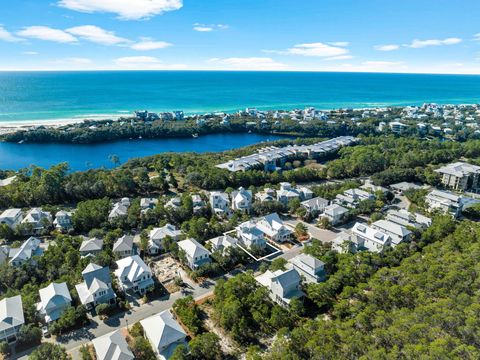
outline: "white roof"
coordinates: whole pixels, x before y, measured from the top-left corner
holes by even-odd
[[[211,244],[215,247],[223,247],[225,248],[230,247],[236,245],[237,241],[238,240],[228,235],[222,235],[224,236],[219,236],[211,239],[207,241],[207,242]]]
[[[387,244],[391,237],[383,232],[361,223],[356,223],[352,229],[352,233],[359,235],[359,236],[367,239],[376,243],[383,245]]]
[[[4,179],[0,180],[0,187],[7,186],[11,184],[16,178],[16,176],[14,176]]]
[[[186,334],[178,322],[173,317],[173,316],[169,310],[165,310],[156,315],[140,321],[146,335],[156,349],[161,352],[170,345],[183,340],[186,338]]]
[[[121,334],[120,330],[116,330],[112,332],[105,335],[92,340],[95,350],[97,356],[97,360],[133,360],[134,356],[128,347],[128,345],[125,339]]]
[[[167,237],[168,236],[174,238],[176,238],[181,235],[181,230],[177,230],[177,229],[174,225],[170,224],[166,224],[166,225],[160,228],[155,228],[150,231],[149,236],[150,239],[156,241],[161,240]]]
[[[300,269],[310,274],[314,275],[316,270],[322,268],[323,270],[324,264],[325,266],[324,262],[312,256],[307,254],[301,253],[290,260],[291,263]]]
[[[470,164],[463,162],[457,162],[441,167],[435,171],[439,173],[452,175],[458,177],[468,176],[469,175],[473,173],[480,173],[480,166],[478,166]]]
[[[9,257],[11,258],[10,263],[17,261],[23,262],[29,260],[35,253],[41,242],[39,238],[31,237],[22,244],[20,248],[10,248]]]
[[[372,225],[372,227],[374,227],[388,234],[393,234],[395,235],[403,238],[411,234],[411,231],[410,231],[405,227],[396,223],[386,220],[381,220],[376,221]]]
[[[0,216],[0,218],[13,218],[17,217],[19,213],[22,213],[22,210],[17,208],[12,208],[4,211]]]
[[[60,283],[52,283],[46,287],[39,290],[42,308],[46,310],[52,309],[66,304],[70,304],[72,300],[66,282]]]
[[[24,318],[23,308],[21,296],[17,294],[17,296],[6,298],[0,301],[0,331],[5,331],[11,328],[21,325],[25,323]]]
[[[79,251],[82,252],[100,251],[103,247],[103,241],[102,239],[92,238],[93,239],[88,239],[83,241],[80,247]]]
[[[280,218],[277,213],[273,213],[259,219],[256,225],[257,225],[258,229],[268,236],[273,237],[281,231],[292,232],[290,229],[285,226],[283,222]]]
[[[337,204],[333,204],[328,206],[327,206],[324,211],[324,214],[326,214],[333,217],[344,214],[345,213],[349,210],[344,207]]]
[[[193,259],[204,255],[210,255],[210,252],[204,247],[194,239],[190,238],[185,240],[178,242],[178,246],[191,258]]]
[[[124,235],[117,240],[113,246],[113,252],[124,251],[131,251],[133,247],[133,240],[134,240],[133,236],[129,235]]]
[[[123,278],[125,275],[132,282],[140,277],[145,273],[152,273],[148,267],[138,255],[132,255],[134,256],[127,257],[116,262],[118,268],[115,272],[115,275],[119,278]]]

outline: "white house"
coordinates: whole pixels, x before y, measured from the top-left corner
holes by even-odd
[[[300,199],[300,193],[294,188],[293,188],[291,184],[287,182],[283,182],[281,183],[280,184],[280,188],[277,192],[277,201],[278,201],[286,205],[289,202],[294,199]]]
[[[452,215],[455,218],[459,216],[463,208],[464,203],[462,197],[448,191],[433,190],[426,196],[425,201],[429,211],[433,211],[438,210],[438,211]]]
[[[149,268],[137,254],[117,261],[117,269],[114,273],[117,278],[122,289],[127,292],[134,292],[144,295],[148,289],[154,286],[151,270]]]
[[[228,214],[229,210],[230,201],[229,200],[228,194],[221,192],[211,192],[210,195],[210,205],[212,209],[212,210],[215,214],[220,215]]]
[[[134,356],[128,346],[126,339],[122,335],[120,330],[116,330],[112,332],[92,340],[96,355],[96,360],[134,360]]]
[[[180,198],[178,197],[173,197],[165,204],[165,208],[170,208],[175,210],[179,209],[182,205],[182,202]]]
[[[67,286],[66,281],[62,283],[52,283],[46,287],[39,290],[40,298],[40,303],[37,304],[37,309],[44,317],[46,323],[59,319],[64,311],[71,305],[72,299]]]
[[[116,296],[113,290],[109,267],[102,267],[91,262],[81,273],[85,281],[75,286],[81,303],[88,309],[92,309],[99,304],[114,304]]]
[[[329,205],[329,201],[320,197],[316,197],[311,199],[301,202],[301,206],[306,209],[307,213],[315,217],[316,216],[321,213],[324,212],[325,208]]]
[[[361,223],[356,223],[352,229],[352,235],[356,244],[358,244],[359,249],[364,248],[367,250],[374,252],[381,252],[387,247],[391,246],[391,237],[387,234],[383,232]]]
[[[325,265],[322,261],[310,255],[302,253],[289,260],[289,263],[297,270],[300,275],[304,277],[306,282],[311,283],[317,283],[324,280],[326,275],[324,267]]]
[[[21,209],[17,209],[13,208],[14,209],[8,209],[3,212],[0,216],[0,224],[5,224],[12,229],[15,229],[18,224],[20,224],[23,219],[23,213]]]
[[[91,256],[92,256],[96,255],[102,251],[103,247],[103,239],[92,238],[91,239],[87,239],[83,241],[79,249],[79,251],[82,257]]]
[[[266,247],[266,240],[262,231],[258,229],[257,225],[254,221],[250,220],[241,224],[236,227],[236,233],[240,243],[248,248],[255,247],[262,249]]]
[[[186,334],[182,327],[180,325],[175,319],[169,310],[164,310],[158,314],[140,321],[144,331],[145,337],[147,338],[158,358],[162,360],[166,360],[170,358],[178,345],[187,345]]]
[[[235,211],[243,211],[249,213],[251,209],[252,201],[253,196],[251,190],[247,190],[242,187],[241,187],[237,190],[232,192],[231,196],[232,198],[232,209]]]
[[[441,167],[435,171],[441,175],[442,177],[441,181],[445,186],[453,189],[459,191],[465,191],[470,190],[474,191],[478,189],[480,185],[479,183],[480,173],[480,166],[470,164],[463,162],[457,162]]]
[[[264,190],[259,192],[255,194],[255,197],[256,201],[261,202],[267,202],[274,201],[276,198],[276,191],[273,189],[269,188],[265,188]]]
[[[149,236],[149,241],[148,250],[149,254],[154,255],[159,254],[163,247],[162,242],[165,238],[170,237],[172,240],[177,241],[179,240],[182,234],[181,230],[178,230],[174,225],[170,224],[166,224],[166,225],[160,228],[155,228],[150,231]]]
[[[386,220],[379,220],[371,224],[372,228],[380,231],[390,236],[391,238],[391,243],[392,247],[393,247],[403,242],[409,241],[412,232],[405,227],[396,223]]]
[[[260,275],[255,278],[259,284],[269,289],[272,300],[282,306],[287,307],[293,299],[301,299],[304,295],[300,288],[301,276],[295,268],[286,270],[278,270],[274,272],[268,270],[263,274]]]
[[[404,209],[399,210],[390,210],[387,214],[386,219],[390,221],[406,227],[414,227],[418,229],[424,229],[429,227],[432,222],[431,218],[430,218],[418,213],[412,213]]]
[[[141,212],[144,213],[148,212],[147,211],[155,208],[158,202],[158,199],[154,198],[141,198],[140,203]]]
[[[257,228],[264,234],[266,238],[278,243],[282,243],[289,240],[293,232],[289,227],[285,226],[283,222],[280,218],[277,213],[273,213],[259,219],[257,222]]]
[[[189,267],[194,270],[203,265],[211,262],[211,253],[204,247],[194,239],[190,238],[185,240],[178,242],[179,249],[183,250],[185,254],[187,262]]]
[[[8,257],[10,258],[9,262],[12,266],[17,267],[22,265],[28,261],[34,256],[40,256],[44,251],[39,247],[41,243],[40,239],[33,237],[31,237],[24,242],[22,244],[19,248],[10,248]]]
[[[110,221],[111,221],[119,217],[127,216],[128,214],[128,209],[130,205],[130,201],[129,198],[122,198],[119,202],[115,203],[111,211],[110,212],[108,217]]]
[[[26,234],[31,234],[33,235],[41,233],[44,229],[52,224],[52,215],[48,212],[44,211],[39,208],[34,208],[29,211],[21,222],[25,226],[24,230]]]
[[[211,249],[213,252],[218,251],[222,253],[228,248],[235,247],[237,244],[237,239],[234,238],[229,235],[223,235],[211,239],[207,241],[207,244],[209,244]]]
[[[62,231],[67,231],[71,229],[72,227],[72,214],[73,213],[62,210],[61,210],[56,213],[54,222],[53,223],[56,229]]]
[[[17,296],[6,298],[0,301],[0,342],[4,342],[12,343],[16,341],[16,336],[18,332],[25,322],[24,317],[22,299],[20,295]]]
[[[191,197],[192,201],[193,211],[194,214],[196,214],[202,210],[205,206],[205,203],[202,198],[199,194],[193,194]]]
[[[134,247],[133,243],[134,237],[130,235],[124,235],[121,237],[114,243],[112,252],[120,259],[133,255],[134,255]]]
[[[348,213],[348,209],[340,205],[336,204],[333,204],[326,207],[321,217],[327,218],[332,225],[336,225],[342,222],[345,218]]]

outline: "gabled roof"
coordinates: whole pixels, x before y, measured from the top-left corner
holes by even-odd
[[[236,239],[228,235],[222,235],[224,236],[219,236],[206,241],[211,244],[216,248],[221,247],[225,248],[233,246],[237,243]]]
[[[16,262],[17,261],[24,262],[32,258],[35,254],[41,242],[39,238],[31,237],[22,244],[20,248],[10,248],[9,257],[11,258],[10,263]]]
[[[25,323],[24,318],[23,308],[21,296],[17,294],[17,296],[6,298],[0,301],[0,331],[5,331],[13,327],[21,325]]]
[[[46,287],[39,290],[40,297],[42,306],[45,310],[53,309],[57,307],[62,306],[66,304],[70,304],[72,300],[66,282],[60,283],[52,283]]]
[[[159,228],[155,228],[151,230],[149,234],[149,238],[154,241],[162,240],[168,236],[174,238],[175,238],[181,235],[181,230],[177,230],[177,229],[174,225],[170,224],[166,224],[165,226]]]
[[[169,310],[165,310],[158,314],[150,317],[141,321],[140,322],[144,330],[146,335],[152,343],[153,346],[160,352],[171,344],[184,340],[186,338],[186,334],[178,322],[173,317],[173,316]]]
[[[291,230],[285,226],[280,218],[277,213],[273,213],[259,219],[257,223],[257,227],[264,233],[268,236],[273,237],[281,231],[287,231],[291,232]]]
[[[376,228],[387,233],[393,234],[397,236],[399,236],[403,238],[411,234],[411,231],[410,231],[405,227],[390,221],[386,220],[378,220],[372,224],[372,227]]]
[[[134,237],[130,235],[125,235],[121,237],[114,243],[113,248],[113,252],[126,251],[131,251],[133,247],[133,243]]]
[[[140,277],[145,273],[152,273],[148,267],[138,255],[132,255],[134,256],[127,257],[116,262],[118,268],[115,272],[115,274],[118,278],[122,278],[126,276],[128,280],[132,282]]]
[[[95,350],[97,356],[97,360],[133,360],[134,356],[128,347],[128,345],[125,339],[121,334],[120,330],[117,330],[92,340]]]
[[[92,238],[93,239],[88,239],[83,241],[81,245],[79,250],[80,252],[84,252],[101,251],[103,247],[103,241],[102,239]]]
[[[312,256],[307,254],[301,253],[289,261],[297,267],[308,273],[312,273],[312,274],[319,269],[323,269],[325,264],[324,263],[324,262]]]
[[[191,238],[178,242],[178,246],[191,258],[194,259],[194,258],[206,255],[210,255],[210,252],[193,238]]]

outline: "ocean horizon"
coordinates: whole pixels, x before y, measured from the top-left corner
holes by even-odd
[[[0,72],[0,124],[24,122],[60,121],[80,121],[84,119],[114,119],[140,109],[145,109],[156,112],[182,110],[187,114],[214,112],[235,112],[250,106],[263,110],[288,110],[310,106],[325,110],[341,108],[366,108],[392,106],[420,105],[424,103],[455,104],[480,102],[480,76],[474,75],[327,72],[210,71],[77,71],[23,72]]]

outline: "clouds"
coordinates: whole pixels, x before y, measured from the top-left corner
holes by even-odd
[[[378,45],[374,46],[375,49],[379,51],[392,51],[397,50],[401,47],[399,45],[393,44],[385,45]]]
[[[264,52],[270,53],[274,53],[282,55],[294,55],[310,57],[319,57],[331,60],[336,60],[340,59],[351,58],[349,54],[349,50],[345,47],[350,44],[347,42],[335,42],[327,43],[317,42],[315,43],[309,43],[297,44],[292,47],[282,51],[272,50],[264,50]]]
[[[441,40],[437,39],[425,40],[416,40],[418,39],[413,40],[411,44],[409,45],[405,45],[411,48],[422,48],[430,46],[454,45],[459,43],[462,42],[462,39],[453,37],[452,38],[448,38]]]
[[[151,17],[165,13],[165,12],[179,10],[183,5],[183,0],[61,0],[57,2],[59,6],[75,11],[91,13],[97,12],[106,13],[113,13],[123,20],[138,20],[151,18]]]
[[[208,24],[210,25],[205,24],[195,23],[193,26],[193,30],[199,32],[211,32],[217,30],[223,30],[228,28],[228,25],[222,24]]]
[[[147,56],[132,56],[130,57],[123,57],[115,59],[114,62],[117,67],[121,69],[130,70],[179,70],[186,69],[186,65],[182,64],[165,64],[159,59],[155,57]]]
[[[75,43],[79,41],[76,38],[67,32],[59,29],[56,29],[44,26],[29,26],[18,32],[17,35],[22,37],[43,40],[48,41],[52,41],[60,43]]]
[[[118,36],[113,32],[94,25],[84,25],[70,28],[63,30],[51,28],[44,26],[33,26],[27,27],[17,33],[17,35],[22,37],[53,42],[71,44],[77,44],[82,40],[96,44],[107,46],[114,46],[129,47],[134,50],[139,51],[148,51],[162,49],[173,45],[171,43],[163,41],[158,41],[148,37],[143,37],[138,41],[131,40]],[[3,28],[0,28],[0,40],[11,41],[19,41],[24,39],[15,37]]]
[[[91,25],[84,25],[70,28],[64,31],[70,34],[74,35],[85,40],[95,43],[103,45],[116,45],[129,43],[130,41],[124,38],[117,36],[114,32],[105,30],[99,27]]]
[[[4,28],[5,27],[0,26],[0,40],[8,42],[18,42],[23,40],[15,36]]]
[[[217,65],[224,69],[239,70],[283,70],[287,69],[287,65],[276,61],[271,58],[267,57],[231,57],[229,58],[213,58],[208,61],[209,63]]]
[[[454,37],[442,39],[436,39],[420,40],[416,39],[411,42],[412,43],[400,45],[395,44],[381,45],[377,45],[373,47],[379,51],[393,51],[397,50],[401,48],[401,46],[408,48],[416,49],[429,47],[434,46],[438,46],[455,45],[461,43],[462,39]]]
[[[164,41],[156,41],[150,38],[145,37],[140,39],[142,40],[130,46],[133,50],[142,51],[148,51],[152,50],[163,49],[172,46],[172,44]]]

